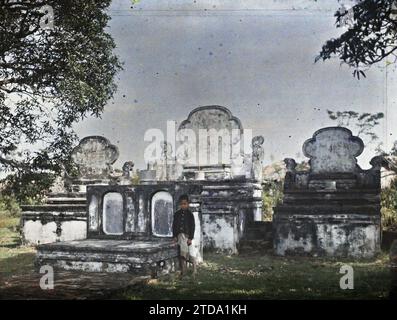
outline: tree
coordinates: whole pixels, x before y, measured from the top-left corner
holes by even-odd
[[[397,4],[397,0],[361,0],[349,10],[343,7],[335,13],[337,27],[341,28],[349,25],[348,30],[337,38],[328,40],[322,48],[320,54],[316,57],[316,61],[321,60],[326,60],[336,56],[344,63],[348,65],[354,69],[353,75],[359,79],[362,76],[366,77],[365,71],[371,66],[387,58],[391,58],[386,63],[396,62],[397,42],[397,13],[396,8]]]
[[[379,125],[381,120],[384,118],[384,113],[380,112],[371,114],[372,113],[359,113],[351,110],[347,111],[337,111],[327,110],[328,117],[332,120],[337,121],[339,126],[349,127],[354,125],[357,130],[357,136],[363,138],[367,138],[367,144],[375,142],[380,138],[377,135],[374,131],[375,127]]]
[[[116,89],[115,76],[121,69],[121,63],[114,53],[115,43],[106,29],[110,18],[106,11],[112,0],[88,0],[84,1],[74,0],[0,0],[0,170],[10,171],[26,178],[26,174],[59,172],[62,162],[66,161],[75,142],[76,136],[72,128],[74,124],[89,116],[100,117],[108,100],[112,98]]]

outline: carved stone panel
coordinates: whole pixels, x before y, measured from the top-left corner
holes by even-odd
[[[123,196],[119,193],[114,192],[110,192],[105,195],[103,201],[103,231],[108,235],[122,235],[124,230],[123,211]]]
[[[177,136],[178,140],[183,142],[180,148],[178,148],[177,155],[178,160],[183,159],[185,165],[196,166],[231,164],[234,158],[239,157],[241,152],[240,143],[243,128],[239,119],[233,116],[227,108],[219,106],[206,106],[194,109],[189,115],[187,119],[182,122],[178,130]]]
[[[346,128],[340,127],[330,127],[321,129],[314,133],[313,137],[305,142],[303,146],[304,155],[310,158],[310,162],[311,172],[316,174],[327,173],[346,173],[355,172],[358,167],[356,158],[363,152],[364,146],[363,142],[359,137],[353,136],[351,131]]]
[[[172,236],[172,231],[173,213],[173,199],[170,193],[163,191],[159,191],[152,197],[151,206],[152,227],[152,231],[155,236],[164,237],[168,237]]]
[[[128,195],[127,198],[127,215],[125,229],[126,232],[135,232],[135,226],[136,216],[136,212],[134,203],[134,199],[132,195]]]
[[[81,178],[86,179],[106,179],[111,171],[111,165],[116,162],[119,156],[118,148],[110,143],[106,138],[99,136],[90,136],[81,140],[79,144],[72,152],[71,158],[77,167]]]
[[[93,195],[91,198],[89,205],[88,212],[89,210],[89,229],[92,231],[97,231],[98,229],[98,199],[96,195]]]

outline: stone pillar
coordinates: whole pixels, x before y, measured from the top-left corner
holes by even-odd
[[[252,175],[254,179],[260,182],[262,182],[263,176],[263,165],[264,151],[263,146],[264,140],[263,136],[257,136],[252,139]]]

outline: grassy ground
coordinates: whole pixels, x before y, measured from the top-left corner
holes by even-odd
[[[387,257],[384,253],[376,260],[371,262],[367,261],[356,262],[350,261],[335,261],[327,259],[299,258],[283,258],[270,255],[254,256],[234,256],[230,257],[208,253],[205,257],[206,261],[201,267],[195,281],[190,276],[181,281],[174,276],[164,277],[156,281],[152,281],[146,286],[132,288],[124,292],[120,297],[130,299],[382,299],[387,298],[389,287],[389,270],[387,266]],[[339,274],[340,267],[345,264],[352,265],[355,273],[354,280],[354,290],[341,290],[339,284],[341,274]]]
[[[180,281],[175,275],[161,277],[160,279],[152,280],[146,285],[137,285],[116,294],[114,298],[129,299],[380,299],[387,298],[389,287],[389,272],[387,255],[383,254],[373,261],[358,261],[304,258],[287,258],[277,257],[270,254],[254,255],[226,256],[207,253],[205,257],[205,263],[200,266],[197,278],[193,281],[192,276]],[[21,246],[17,230],[18,219],[4,218],[0,220],[0,277],[6,278],[16,274],[22,274],[33,270],[34,248]],[[354,270],[354,290],[341,290],[339,286],[340,277],[339,270],[343,264],[351,265]]]
[[[19,224],[19,218],[16,218],[4,216],[0,216],[0,278],[10,276],[14,274],[20,274],[32,269],[35,252],[33,248],[20,245],[20,237],[17,229]]]

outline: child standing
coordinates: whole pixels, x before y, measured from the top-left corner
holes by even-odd
[[[189,197],[186,195],[182,195],[179,199],[179,203],[180,209],[174,213],[173,228],[173,234],[174,240],[179,246],[179,261],[181,272],[181,277],[185,275],[187,270],[187,260],[191,261],[193,264],[193,274],[196,275],[196,265],[194,257],[189,255],[189,248],[192,244],[192,241],[194,237],[195,227],[195,222],[194,217],[192,213],[189,209]]]

